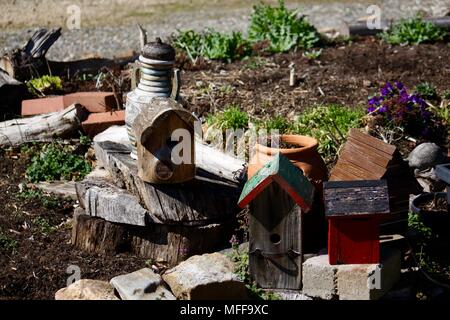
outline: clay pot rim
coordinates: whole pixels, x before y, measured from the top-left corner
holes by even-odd
[[[256,149],[264,153],[272,155],[277,153],[288,154],[292,154],[300,152],[304,152],[310,150],[315,150],[318,145],[318,141],[314,138],[309,136],[288,134],[280,135],[282,141],[292,144],[297,145],[303,145],[302,147],[296,148],[273,148],[256,143]]]

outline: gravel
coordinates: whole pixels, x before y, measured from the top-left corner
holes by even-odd
[[[300,7],[302,11],[319,30],[337,28],[344,22],[355,22],[360,18],[368,15],[365,10],[372,3],[378,4],[382,11],[382,19],[396,19],[413,16],[417,11],[422,11],[431,16],[441,16],[447,13],[450,8],[449,0],[417,0],[413,1],[399,0],[388,0],[360,1],[348,0],[344,1],[328,2],[322,4],[318,1],[295,5],[290,4],[289,7],[294,8]],[[47,57],[53,60],[60,60],[65,61],[95,56],[110,58],[129,54],[130,50],[139,50],[138,30],[135,24],[129,24],[116,26],[106,25],[108,26],[83,27],[79,30],[70,30],[64,29],[61,37],[48,52]],[[142,24],[148,31],[148,39],[150,40],[157,36],[167,38],[178,30],[191,29],[199,31],[209,27],[222,31],[239,30],[245,32],[247,28],[251,11],[251,5],[245,8],[230,8],[224,7],[219,10],[204,9],[183,12],[179,10],[160,18],[155,24],[150,21]],[[2,31],[0,35],[0,53],[22,46],[37,28]]]

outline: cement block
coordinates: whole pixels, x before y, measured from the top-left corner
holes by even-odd
[[[302,293],[309,296],[330,300],[330,299],[349,300],[374,300],[378,299],[388,292],[398,280],[400,276],[401,253],[398,249],[382,247],[381,252],[381,264],[362,264],[340,265],[330,265],[328,261],[328,255],[324,254],[313,257],[307,260],[303,264],[303,284]]]
[[[302,293],[308,296],[321,298],[329,300],[337,298],[337,289],[336,278],[337,266],[333,266],[328,263],[328,254],[323,254],[307,259],[303,264],[303,282]]]
[[[381,251],[381,264],[351,265],[344,265],[338,266],[337,275],[337,289],[340,300],[377,300],[387,293],[400,278],[401,259],[401,255],[399,250],[392,248],[383,248]]]

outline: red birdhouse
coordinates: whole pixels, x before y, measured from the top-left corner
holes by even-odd
[[[329,223],[328,246],[329,263],[333,265],[340,264],[367,264],[380,262],[379,231],[379,224],[382,217],[389,213],[389,199],[387,183],[385,180],[362,180],[358,181],[332,181],[324,183],[325,213]]]

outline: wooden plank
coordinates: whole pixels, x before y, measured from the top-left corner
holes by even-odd
[[[354,137],[350,136],[349,136],[347,140],[347,142],[351,142],[354,145],[356,145],[368,151],[386,159],[392,159],[393,157],[394,156],[390,154],[376,148],[369,144],[367,144],[355,139]]]
[[[342,159],[355,165],[371,173],[375,174],[380,178],[386,173],[387,169],[376,164],[372,162],[372,159],[367,155],[359,153],[353,152],[349,149],[350,147],[346,144],[342,153],[341,156]]]
[[[335,168],[337,168],[345,173],[346,178],[344,179],[332,179],[335,180],[374,180],[379,179],[379,175],[369,172],[368,172],[362,168],[354,164],[343,159],[339,159],[341,160],[336,164]],[[333,168],[332,176],[334,177],[335,173],[334,169]]]
[[[376,149],[361,146],[353,142],[353,140],[349,140],[346,144],[347,152],[355,153],[366,157],[373,163],[379,165],[380,167],[387,168],[392,158],[390,155],[389,157],[381,156],[374,151],[372,151]]]
[[[302,216],[300,208],[289,195],[279,185],[272,183],[261,192],[261,196],[257,197],[250,205],[250,224],[249,261],[250,273],[255,280],[262,288],[281,289],[290,289],[297,290],[301,289],[302,263]]]
[[[395,152],[396,151],[396,147],[392,145],[385,143],[381,140],[371,136],[362,132],[359,129],[353,128],[351,130],[350,128],[349,136],[362,143],[372,146],[372,147],[382,151],[392,156]]]
[[[362,180],[358,181],[334,181],[324,182],[325,213],[327,217],[363,215],[389,213],[389,197],[387,183],[385,180]]]

